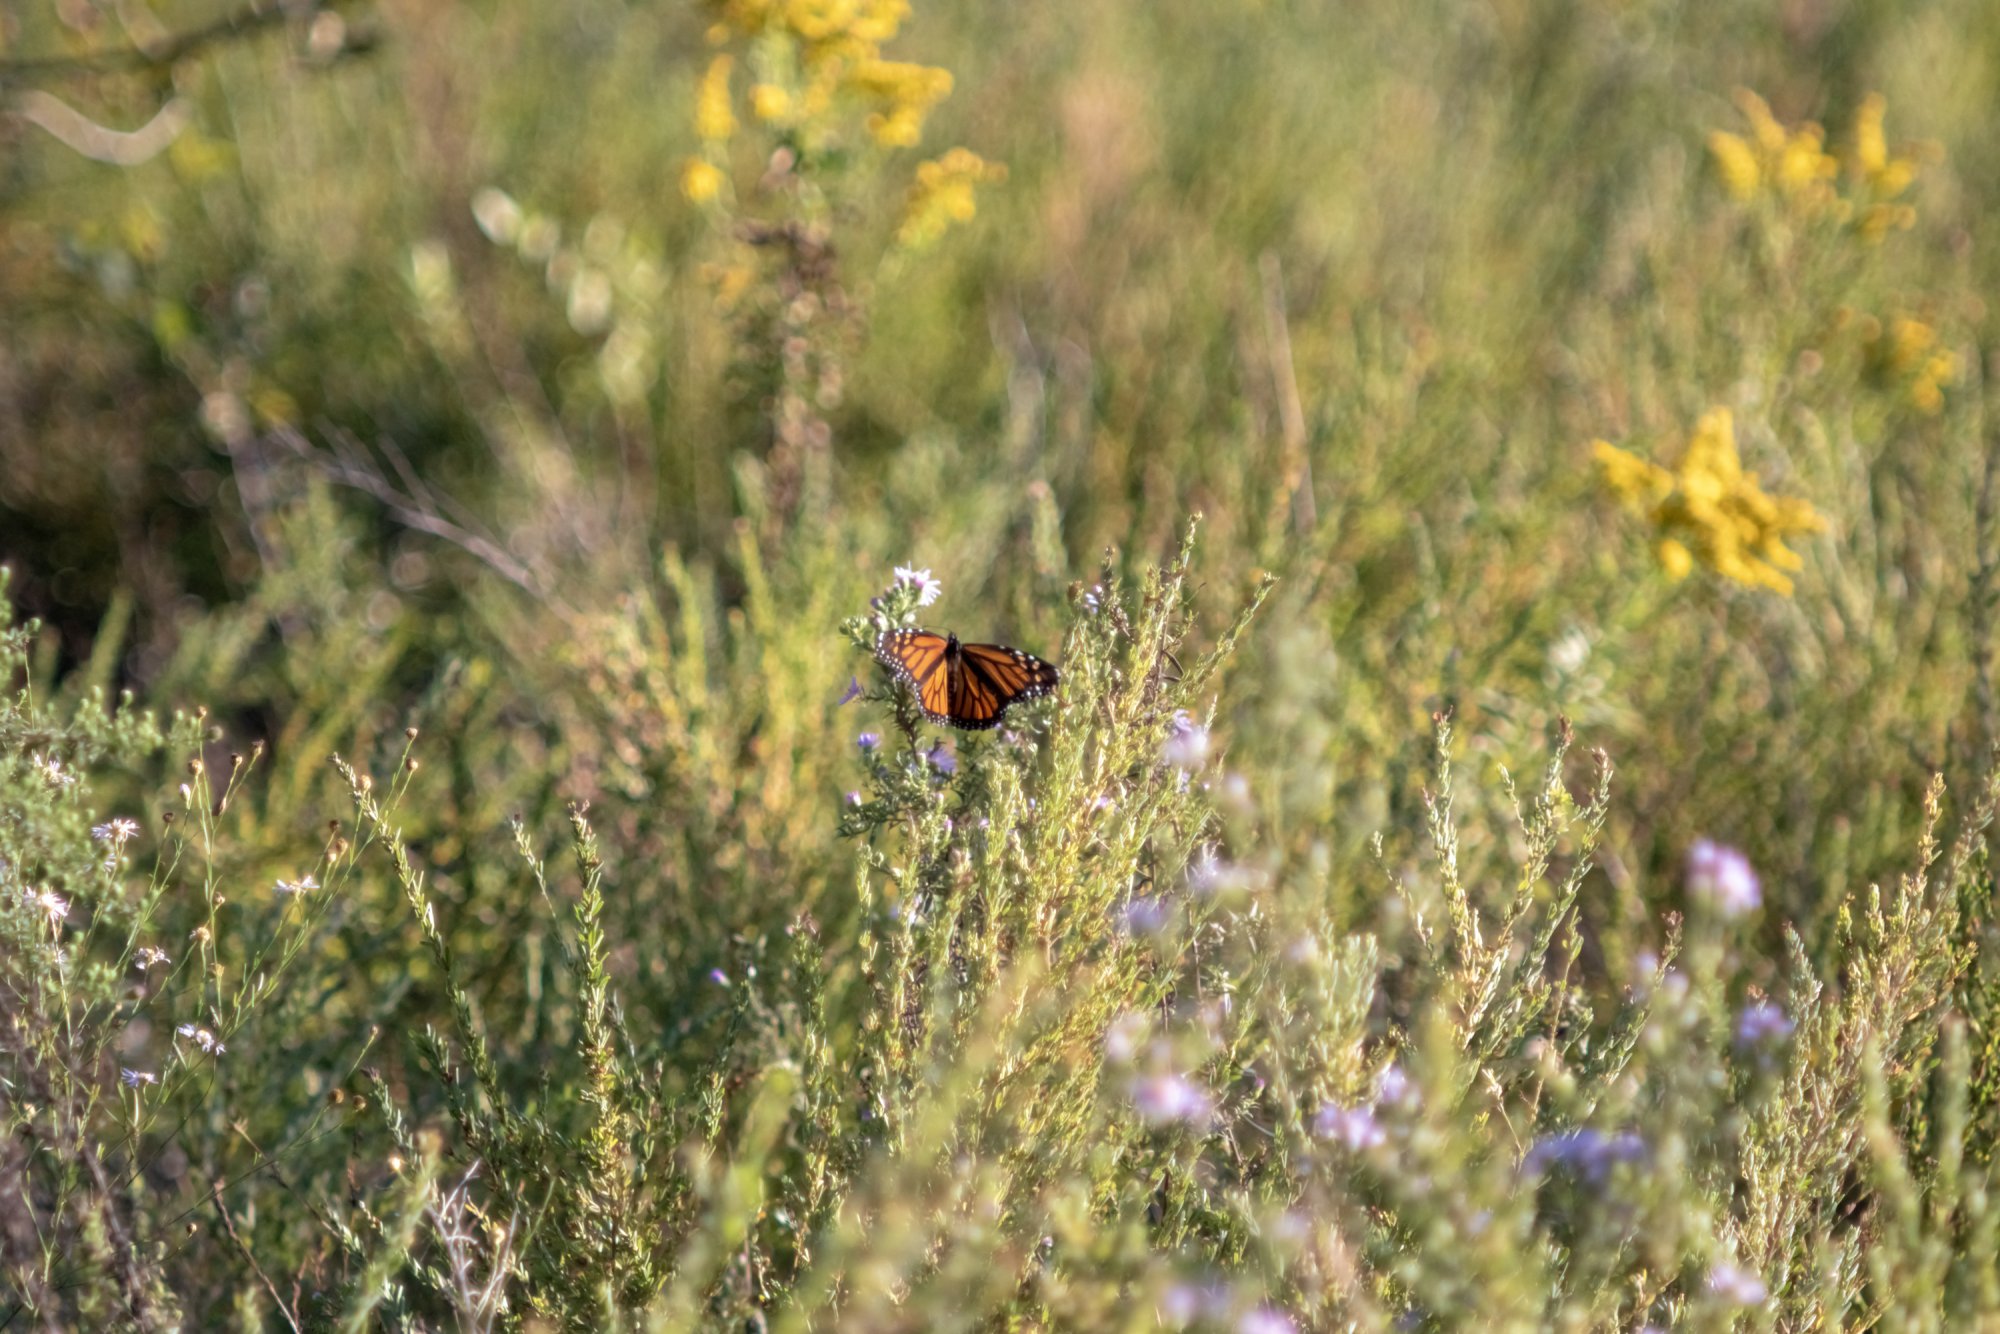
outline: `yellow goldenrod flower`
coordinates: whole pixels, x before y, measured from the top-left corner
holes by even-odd
[[[1857,114],[1852,165],[1857,176],[1865,182],[1872,197],[1881,201],[1891,200],[1903,193],[1915,179],[1919,163],[1915,158],[1892,156],[1888,149],[1884,128],[1887,101],[1879,94],[1871,93],[1864,100]]]
[[[1657,530],[1656,554],[1670,578],[1684,578],[1698,563],[1735,582],[1764,587],[1789,595],[1793,586],[1785,571],[1801,568],[1801,557],[1784,545],[1786,538],[1822,530],[1825,522],[1805,499],[1769,496],[1742,468],[1729,409],[1715,408],[1702,417],[1677,469],[1671,472],[1600,440],[1593,450],[1606,485],[1631,508],[1643,514]]]
[[[871,59],[857,65],[847,74],[846,87],[883,105],[881,110],[869,117],[868,128],[877,141],[889,146],[913,146],[920,138],[923,122],[929,111],[952,92],[953,80],[948,70],[911,63]]]
[[[726,141],[734,134],[737,123],[733,112],[730,88],[730,77],[734,62],[733,57],[719,53],[711,62],[697,90],[695,113],[695,129],[700,139],[713,143]]]
[[[1606,485],[1625,502],[1637,508],[1643,508],[1657,503],[1673,490],[1673,475],[1669,471],[1600,439],[1593,443],[1593,451]]]
[[[1893,372],[1906,371],[1935,346],[1936,334],[1932,328],[1920,321],[1907,317],[1897,317],[1890,326],[1885,357],[1886,367]]]
[[[1732,97],[1750,124],[1759,148],[1764,155],[1774,155],[1783,149],[1788,139],[1788,133],[1772,114],[1768,105],[1759,95],[1749,89],[1738,88]]]
[[[1943,387],[1955,377],[1956,361],[1948,355],[1941,354],[1928,362],[1910,386],[1909,395],[1913,406],[1926,415],[1936,415],[1944,406]]]
[[[772,84],[757,84],[750,89],[749,99],[753,114],[761,121],[772,122],[784,119],[791,108],[791,98],[786,89]]]
[[[1921,321],[1901,315],[1892,320],[1886,332],[1872,318],[1863,324],[1864,364],[1872,379],[1882,386],[1902,391],[1913,406],[1927,415],[1934,415],[1944,407],[1943,388],[1956,378],[1957,360],[1951,351],[1939,348],[1936,330]]]
[[[1918,156],[1897,156],[1890,151],[1884,129],[1887,101],[1879,94],[1871,93],[1864,99],[1856,117],[1853,152],[1849,164],[1861,210],[1857,228],[1869,241],[1879,241],[1891,230],[1907,229],[1915,223],[1915,209],[1906,203],[1894,202],[1913,184],[1919,168]],[[1937,156],[1934,145],[1930,152],[1919,156]]]
[[[1762,179],[1762,173],[1756,153],[1744,139],[1737,135],[1716,130],[1709,135],[1709,146],[1726,190],[1738,202],[1748,202],[1756,197]]]
[[[1727,193],[1739,202],[1751,203],[1767,188],[1787,212],[1802,220],[1842,211],[1834,184],[1840,170],[1836,159],[1824,151],[1825,135],[1821,126],[1808,122],[1790,129],[1777,120],[1763,100],[1750,90],[1738,89],[1734,99],[1751,127],[1749,137],[1723,131],[1711,132],[1707,143]]]
[[[681,177],[681,188],[684,196],[692,202],[699,204],[707,203],[717,198],[724,182],[723,173],[711,163],[698,158],[691,158],[684,164]]]
[[[954,223],[969,221],[976,213],[975,189],[978,184],[1005,180],[1006,167],[988,162],[963,147],[952,149],[941,158],[919,164],[896,236],[897,243],[907,248],[920,248],[936,239]]]
[[[1835,159],[1823,151],[1824,131],[1817,125],[1807,124],[1794,133],[1781,151],[1773,174],[1775,183],[1782,192],[1793,198],[1822,198],[1814,193],[1823,190],[1823,183],[1838,177],[1838,165]]]
[[[818,43],[847,39],[873,48],[894,39],[909,11],[908,0],[783,0],[781,23],[788,31],[808,42]]]

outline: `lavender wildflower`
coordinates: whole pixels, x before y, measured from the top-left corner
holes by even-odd
[[[1687,876],[1688,890],[1693,897],[1713,904],[1725,918],[1735,918],[1755,909],[1761,905],[1761,884],[1747,858],[1738,850],[1702,838],[1694,844],[1689,853]]]
[[[118,817],[110,821],[94,826],[91,831],[92,838],[99,843],[111,844],[115,849],[121,847],[139,832],[139,826],[136,821],[123,817]]]
[[[851,676],[849,684],[837,703],[837,707],[846,705],[859,697],[863,692],[857,677]]]
[[[177,1027],[176,1032],[179,1036],[189,1039],[206,1054],[217,1055],[225,1053],[227,1049],[223,1042],[207,1029],[190,1024],[184,1024]]]
[[[1775,1003],[1759,1000],[1747,1004],[1738,1015],[1735,1030],[1735,1043],[1743,1048],[1755,1047],[1788,1038],[1796,1028],[1795,1022]]]
[[[930,606],[941,595],[942,587],[941,582],[933,578],[930,570],[899,566],[894,569],[894,586],[913,588],[918,593],[917,607]]]
[[[1209,1093],[1187,1077],[1170,1072],[1139,1077],[1133,1082],[1131,1095],[1136,1108],[1144,1119],[1155,1125],[1182,1124],[1195,1127],[1205,1126],[1213,1112],[1213,1100]]]
[[[1187,882],[1190,892],[1205,897],[1231,891],[1249,888],[1252,882],[1251,874],[1242,867],[1224,861],[1217,857],[1212,849],[1205,849],[1189,866]]]
[[[159,1082],[156,1074],[127,1068],[121,1068],[120,1075],[121,1082],[128,1087],[136,1088],[146,1085],[155,1085]]]
[[[1128,1064],[1134,1059],[1140,1042],[1150,1027],[1147,1015],[1141,1012],[1128,1012],[1113,1020],[1106,1030],[1104,1043],[1107,1060],[1117,1064]]]
[[[727,987],[731,984],[727,974],[718,967],[710,970],[708,977],[711,982],[718,986]]]
[[[38,753],[31,756],[31,765],[50,788],[61,789],[73,785],[77,780],[77,776],[73,773],[66,771],[58,760],[52,757],[46,758]]]
[[[52,929],[59,929],[61,924],[67,917],[70,905],[68,901],[50,889],[42,888],[29,894],[29,902],[47,916]]]
[[[1768,1298],[1768,1287],[1758,1275],[1729,1262],[1719,1262],[1712,1270],[1708,1279],[1708,1291],[1725,1304],[1748,1307],[1762,1305]]]
[[[1171,909],[1165,901],[1156,897],[1137,897],[1128,902],[1121,916],[1121,928],[1127,934],[1133,936],[1153,935],[1163,930],[1171,918]]]
[[[1393,1063],[1383,1069],[1377,1079],[1376,1094],[1379,1103],[1385,1105],[1398,1105],[1415,1096],[1412,1083],[1399,1064]]]
[[[956,773],[958,767],[956,757],[947,747],[941,737],[930,751],[926,753],[925,758],[941,775],[951,775]]]
[[[1183,1328],[1205,1318],[1223,1316],[1233,1303],[1233,1295],[1227,1286],[1220,1284],[1175,1283],[1161,1298],[1159,1313],[1161,1325],[1171,1328]]]
[[[1386,1142],[1386,1132],[1376,1119],[1373,1108],[1363,1105],[1344,1107],[1334,1103],[1326,1103],[1319,1109],[1314,1121],[1314,1133],[1318,1138],[1337,1140],[1352,1152],[1359,1152],[1378,1147]]]
[[[169,963],[170,959],[165,951],[150,946],[138,948],[133,957],[133,966],[143,973],[154,966]]]
[[[275,892],[281,895],[291,895],[303,893],[318,889],[320,887],[315,877],[308,875],[296,882],[279,878],[275,884]]]
[[[1168,738],[1163,748],[1163,757],[1167,763],[1184,770],[1195,768],[1204,762],[1210,750],[1210,736],[1208,728],[1194,722],[1184,710],[1176,710],[1170,723]]]
[[[1295,1334],[1297,1327],[1289,1316],[1278,1310],[1268,1307],[1258,1307],[1244,1314],[1235,1324],[1235,1334]]]
[[[1634,1133],[1624,1132],[1608,1137],[1598,1130],[1587,1127],[1558,1133],[1538,1140],[1523,1161],[1523,1171],[1532,1174],[1545,1173],[1554,1168],[1560,1168],[1588,1184],[1602,1184],[1616,1164],[1641,1162],[1646,1155],[1645,1143]]]
[[[845,800],[848,805],[852,807],[860,807],[863,803],[863,798],[861,792],[857,790],[850,790],[845,795]]]

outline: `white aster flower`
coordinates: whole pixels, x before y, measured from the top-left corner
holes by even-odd
[[[894,569],[894,579],[897,586],[914,588],[918,594],[917,606],[922,607],[931,605],[942,594],[941,582],[933,578],[930,570],[899,566]]]

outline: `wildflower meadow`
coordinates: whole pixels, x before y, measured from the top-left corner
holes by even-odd
[[[561,5],[354,0],[23,0],[0,8],[0,1331],[1625,1331],[2000,1330],[2000,914],[1991,849],[2000,791],[2000,438],[1983,401],[2000,336],[2000,9],[1991,0],[1346,6],[1271,0],[577,0]]]

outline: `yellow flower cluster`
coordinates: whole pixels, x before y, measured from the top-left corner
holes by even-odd
[[[1892,229],[1907,229],[1915,223],[1915,207],[1897,201],[1917,177],[1917,158],[1895,156],[1890,152],[1884,131],[1886,100],[1879,94],[1868,94],[1857,114],[1854,149],[1849,165],[1856,182],[1857,203],[1859,207],[1858,228],[1869,240],[1878,240]]]
[[[1869,374],[1879,383],[1902,390],[1916,409],[1931,416],[1943,409],[1943,388],[1957,377],[1957,358],[1948,350],[1940,348],[1934,328],[1910,317],[1895,317],[1885,331],[1872,316],[1863,322],[1864,357]]]
[[[950,94],[954,83],[949,70],[910,63],[871,59],[856,65],[849,75],[849,87],[873,101],[877,107],[867,118],[868,131],[881,144],[896,147],[914,146],[920,138],[924,119],[932,108]]]
[[[891,148],[916,145],[930,111],[953,91],[952,75],[945,69],[882,58],[881,47],[896,36],[909,11],[909,0],[705,0],[713,18],[708,37],[717,46],[742,43],[753,77],[747,92],[748,113],[755,121],[785,133],[793,146],[808,153],[841,134],[843,105],[863,109],[865,130],[878,143]],[[726,54],[716,56],[696,93],[695,125],[705,153],[683,166],[683,192],[699,203],[717,198],[724,184],[724,148],[739,126],[730,80],[735,58]]]
[[[975,189],[980,183],[1004,180],[1007,174],[1005,165],[990,163],[963,147],[952,149],[940,158],[919,164],[896,237],[898,244],[912,250],[932,243],[953,224],[970,220],[976,214]]]
[[[1789,209],[1802,216],[1816,216],[1833,208],[1838,200],[1833,184],[1839,173],[1838,161],[1824,151],[1825,133],[1819,125],[1810,123],[1789,130],[1773,116],[1767,103],[1755,93],[1741,88],[1734,97],[1752,130],[1748,137],[1722,131],[1711,132],[1708,143],[1728,192],[1741,202],[1750,202],[1768,187]]]
[[[1802,221],[1826,217],[1851,222],[1864,238],[1877,242],[1891,230],[1913,225],[1915,208],[1898,200],[1917,177],[1918,157],[1892,155],[1883,129],[1887,102],[1878,94],[1868,94],[1857,111],[1853,144],[1844,164],[1852,189],[1844,196],[1838,187],[1843,161],[1827,151],[1825,130],[1811,121],[1791,128],[1778,121],[1762,98],[1748,90],[1738,90],[1735,99],[1750,127],[1747,135],[1715,130],[1707,144],[1726,192],[1739,202],[1750,203],[1768,194],[1790,215]]]
[[[737,123],[734,113],[730,82],[735,59],[727,54],[718,54],[711,62],[697,89],[695,111],[695,127],[698,137],[706,143],[726,142],[736,131]]]
[[[1698,564],[1736,582],[1791,594],[1793,581],[1783,572],[1800,568],[1801,557],[1784,545],[1786,538],[1823,530],[1825,522],[1806,499],[1768,496],[1753,477],[1744,474],[1734,435],[1732,415],[1727,408],[1714,408],[1702,417],[1677,470],[1668,470],[1599,439],[1592,447],[1606,487],[1652,523],[1658,535],[1656,553],[1670,577],[1683,578]]]

